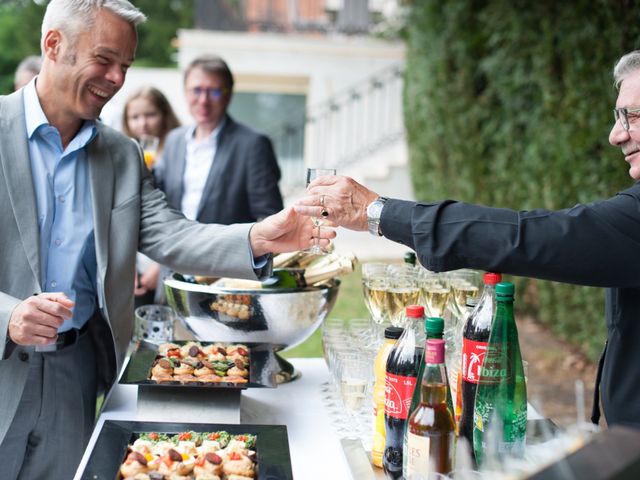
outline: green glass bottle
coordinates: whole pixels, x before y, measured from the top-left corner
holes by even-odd
[[[516,324],[514,319],[513,308],[514,285],[509,282],[496,284],[496,310],[492,323],[487,349],[480,373],[475,402],[474,414],[473,447],[478,465],[482,465],[489,447],[487,441],[489,431],[502,426],[494,437],[498,445],[491,445],[491,450],[499,456],[504,455],[522,456],[524,451],[527,417],[527,401],[526,386]],[[497,420],[497,426],[491,425]]]
[[[405,253],[403,259],[406,264],[409,264],[415,266],[416,264],[416,253],[412,251],[410,251]]]

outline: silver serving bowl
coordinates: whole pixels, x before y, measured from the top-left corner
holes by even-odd
[[[339,289],[340,282],[335,280],[325,286],[290,289],[268,289],[244,290],[228,289],[182,281],[177,273],[164,280],[168,304],[176,311],[181,322],[197,340],[244,343],[249,342],[272,343],[277,351],[293,347],[303,342],[311,336],[331,310],[335,303]],[[277,357],[282,369],[281,381],[287,381],[296,375],[292,366],[282,359]]]

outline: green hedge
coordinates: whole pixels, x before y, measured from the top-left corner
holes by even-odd
[[[631,184],[620,149],[609,146],[607,138],[613,122],[612,110],[616,96],[611,73],[616,60],[624,53],[640,47],[640,7],[632,2],[579,0],[573,2],[488,0],[482,1],[446,0],[413,1],[406,31],[408,49],[404,105],[412,173],[417,198],[428,200],[450,198],[488,205],[521,209],[557,209],[610,196]],[[582,346],[590,356],[597,357],[605,337],[602,290],[522,279],[519,283],[521,306],[551,325],[557,333]]]

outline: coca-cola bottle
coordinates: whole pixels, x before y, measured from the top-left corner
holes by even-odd
[[[391,351],[387,360],[385,382],[385,428],[386,432],[385,447],[383,458],[383,467],[388,479],[398,479],[402,477],[403,457],[403,441],[405,425],[408,417],[412,397],[416,384],[416,379],[424,341],[422,334],[424,322],[424,307],[416,305],[406,306],[406,328]]]
[[[473,430],[475,397],[481,368],[489,339],[495,308],[495,285],[501,281],[501,273],[485,272],[484,277],[484,289],[478,302],[466,321],[463,330],[462,362],[461,369],[462,374],[461,381],[461,413],[459,427],[459,435],[467,440],[471,449],[473,445]]]

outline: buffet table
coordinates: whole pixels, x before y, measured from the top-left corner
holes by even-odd
[[[243,390],[241,397],[241,424],[274,424],[287,425],[293,475],[295,479],[314,480],[324,480],[328,478],[343,479],[351,478],[350,470],[340,440],[333,431],[328,411],[325,407],[321,395],[322,384],[328,381],[329,375],[325,362],[320,358],[289,360],[301,374],[301,378],[274,388],[259,388]],[[107,401],[97,423],[74,480],[79,480],[98,436],[106,420],[137,420],[137,386],[118,384]],[[197,418],[192,418],[192,423],[199,423]]]

